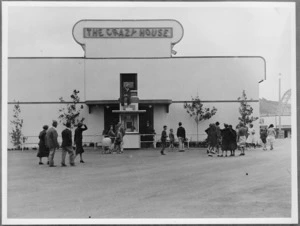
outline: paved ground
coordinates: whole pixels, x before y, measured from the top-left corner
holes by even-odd
[[[60,167],[60,150],[55,157],[55,162],[59,167],[50,168],[46,165],[37,165],[36,151],[9,151],[8,156],[8,218],[89,218],[144,218],[191,218],[222,217],[230,218],[249,217],[290,217],[291,207],[291,165],[290,140],[277,140],[277,146],[274,151],[263,151],[259,149],[248,151],[244,157],[211,158],[206,156],[204,149],[191,149],[185,153],[173,152],[168,152],[166,156],[161,156],[158,150],[149,150],[129,151],[121,155],[103,155],[93,149],[87,150],[84,154],[86,163],[80,164],[77,159],[76,167]]]

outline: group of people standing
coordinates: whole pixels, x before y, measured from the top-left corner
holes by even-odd
[[[162,154],[160,155],[165,155],[165,153],[164,151],[166,147],[167,141],[167,139],[169,136],[170,148],[174,149],[175,135],[174,137],[173,129],[170,129],[169,134],[168,136],[167,131],[167,127],[165,124],[163,127],[163,130],[161,134],[161,144],[162,148],[160,152]],[[184,127],[183,127],[181,122],[179,122],[179,126],[177,130],[177,135],[179,143],[179,150],[180,152],[184,152],[184,143],[186,139],[186,132]]]
[[[116,126],[114,132],[113,125],[111,125],[109,130],[106,134],[106,132],[103,133],[104,137],[103,142],[102,140],[103,146],[103,147],[109,151],[109,153],[113,153],[115,150],[117,154],[120,154],[124,152],[123,150],[123,146],[124,142],[123,143],[123,138],[125,135],[125,130],[122,124],[119,122]]]
[[[72,123],[68,122],[65,124],[66,128],[61,132],[62,138],[62,142],[61,146],[62,150],[61,166],[65,167],[66,166],[65,162],[66,154],[69,153],[69,160],[70,166],[75,166],[75,159],[78,154],[80,155],[80,163],[84,163],[82,155],[84,151],[82,143],[82,132],[88,129],[86,125],[78,122],[75,132],[74,139],[74,143],[76,146],[75,151],[73,148],[72,133],[71,128],[71,124]],[[58,123],[54,120],[52,123],[52,127],[50,129],[47,125],[43,126],[43,131],[40,132],[39,137],[40,141],[39,142],[39,150],[37,156],[40,159],[39,164],[41,165],[43,164],[42,160],[43,156],[48,158],[47,164],[51,167],[55,167],[54,162],[54,158],[56,150],[60,148],[58,140],[58,136],[57,127]]]
[[[248,128],[244,123],[240,122],[236,127],[236,130],[233,129],[231,125],[224,123],[224,129],[220,129],[219,122],[210,124],[208,129],[205,130],[208,136],[207,139],[208,147],[207,152],[208,156],[212,157],[214,153],[219,157],[223,157],[223,156],[227,157],[227,151],[231,151],[229,156],[235,156],[235,150],[239,148],[241,152],[240,155],[241,156],[245,155],[246,148],[255,148],[257,143],[255,136],[255,129],[253,128],[253,124],[249,124]],[[270,146],[270,150],[273,150],[273,146],[276,136],[276,132],[272,123],[269,128],[261,131],[260,135],[263,145],[263,150],[267,150],[266,145],[268,140]]]
[[[212,157],[216,152],[218,157],[223,157],[224,151],[225,153],[226,158],[227,156],[227,151],[230,151],[230,156],[234,156],[235,155],[235,151],[237,147],[237,141],[239,138],[240,134],[235,131],[232,127],[232,125],[224,124],[224,129],[220,129],[220,124],[221,123],[217,122],[215,123],[211,123],[207,129],[205,131],[207,134],[207,142],[208,146],[207,151],[208,156]],[[243,151],[240,155],[244,155]]]

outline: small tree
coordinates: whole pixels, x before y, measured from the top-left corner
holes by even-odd
[[[80,99],[78,95],[79,91],[75,90],[73,90],[73,92],[70,97],[71,97],[72,101],[71,102],[73,103],[68,103],[66,106],[59,109],[59,121],[65,125],[68,120],[71,124],[71,128],[72,128],[77,124],[84,121],[84,118],[80,118],[80,113],[83,108],[83,105],[78,106],[79,101],[80,103]],[[65,102],[61,96],[60,99],[59,97],[60,102]]]
[[[184,107],[189,115],[190,115],[190,117],[194,118],[195,121],[197,125],[197,145],[198,143],[198,133],[199,129],[198,129],[200,122],[211,118],[212,116],[216,114],[217,110],[214,106],[212,109],[203,107],[203,103],[202,105],[200,98],[197,95],[194,99],[192,96],[192,99],[191,104],[186,102],[184,103]]]
[[[22,132],[23,123],[23,119],[20,118],[21,110],[19,103],[18,101],[17,104],[14,105],[13,112],[13,120],[10,121],[10,122],[12,126],[12,131],[9,133],[11,137],[11,141],[14,146],[18,149],[20,149],[22,144],[27,140],[27,137],[24,136]]]
[[[241,97],[238,97],[238,99],[240,102],[239,112],[241,116],[241,117],[238,118],[240,122],[244,123],[245,125],[254,121],[258,119],[258,117],[251,116],[253,112],[253,109],[249,103],[248,104],[247,97],[244,89]]]

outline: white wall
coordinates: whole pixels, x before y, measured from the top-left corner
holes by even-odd
[[[178,123],[181,121],[186,130],[187,136],[188,138],[192,138],[193,142],[197,140],[197,126],[193,118],[192,119],[183,107],[183,104],[177,104],[171,104],[169,114],[166,113],[165,107],[161,106],[156,106],[154,109],[154,128],[159,137],[163,129],[163,125],[167,125],[168,129],[173,128],[175,135],[178,127]],[[224,123],[232,125],[234,129],[239,122],[238,117],[240,117],[239,110],[240,103],[230,102],[232,103],[204,103],[204,107],[212,108],[213,106],[218,109],[216,114],[211,119],[203,121],[199,125],[199,141],[206,139],[207,135],[206,135],[205,131],[209,126],[210,123],[214,123],[218,121],[220,124],[220,128],[224,128]],[[253,107],[253,116],[259,117],[259,103],[255,102],[249,104]],[[253,122],[254,127],[257,132],[256,134],[257,140],[259,137],[259,119]]]
[[[83,95],[84,85],[84,63],[83,59],[66,59],[44,58],[37,59],[25,58],[13,59],[8,59],[8,101],[32,101],[36,102],[43,101],[59,101],[60,96],[66,100],[70,100],[70,96],[74,89],[80,90],[79,96],[83,101],[84,97]]]
[[[140,99],[170,99],[176,101],[189,100],[198,93],[201,100],[236,100],[245,88],[248,97],[258,100],[259,90],[258,81],[264,78],[264,61],[260,58],[193,58],[149,59],[87,59],[45,58],[41,59],[20,58],[16,59],[9,59],[8,70],[8,101],[35,102],[44,102],[51,101],[58,102],[61,95],[67,102],[74,88],[81,91],[79,95],[82,101],[89,100],[115,100],[119,98],[120,73],[138,73],[138,95]],[[21,116],[24,120],[23,132],[25,136],[38,136],[44,124],[50,125],[53,119],[58,119],[58,109],[63,105],[57,104],[21,104]],[[154,126],[157,133],[161,133],[164,123],[176,131],[178,122],[181,121],[189,133],[196,134],[196,126],[180,104],[172,103],[170,107],[170,113],[166,113],[165,107],[154,106]],[[205,103],[205,106],[215,106],[218,110],[217,115],[210,120],[201,124],[199,134],[203,132],[210,122],[230,123],[235,127],[237,123],[239,103]],[[88,107],[84,106],[83,115],[89,128],[85,135],[101,134],[104,126],[103,117],[103,108],[93,108],[91,114],[88,113]],[[12,130],[9,123],[12,118],[12,111],[13,105],[8,105],[8,131]],[[259,103],[250,103],[254,108],[254,116],[259,116]],[[86,142],[92,141],[92,137],[86,137]],[[64,127],[58,126],[59,134]]]
[[[120,73],[137,73],[138,87],[138,95],[140,99],[161,99],[186,100],[198,94],[202,100],[235,100],[242,94],[242,90],[246,90],[248,98],[259,99],[259,89],[258,82],[264,79],[264,61],[260,58],[166,58],[164,59],[87,59],[85,62],[85,71],[86,81],[85,83],[87,100],[111,99],[118,99],[120,94],[119,88],[120,82]]]
[[[48,125],[50,127],[53,119],[58,121],[58,110],[64,106],[63,104],[20,104],[21,111],[20,118],[24,119],[22,131],[24,136],[28,137],[27,146],[33,147],[37,147],[39,141],[38,136],[44,125]],[[99,107],[93,108],[91,114],[88,113],[88,108],[85,104],[81,112],[81,116],[85,118],[84,123],[88,125],[88,130],[83,133],[84,136],[83,139],[84,142],[97,142],[101,141],[101,137],[104,126],[104,119],[103,121],[104,113],[103,108]],[[13,109],[14,105],[10,104],[8,106],[8,119],[7,123],[8,129],[8,133],[11,132],[12,127],[10,121],[13,120]],[[66,128],[59,122],[57,129],[59,136],[61,136],[61,131]],[[9,134],[7,138],[8,148],[12,148],[11,140]],[[58,138],[61,144],[61,137]],[[74,135],[75,128],[72,129]]]

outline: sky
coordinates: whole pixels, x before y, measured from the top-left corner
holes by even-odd
[[[259,3],[252,4],[246,3],[229,3],[225,4],[215,3],[125,3],[118,2],[112,3],[84,3],[80,5],[71,3],[58,4],[50,3],[41,3],[36,6],[23,2],[21,6],[17,4],[8,7],[8,57],[84,57],[83,48],[74,41],[72,34],[72,29],[75,23],[83,19],[174,19],[180,22],[184,29],[184,35],[182,39],[173,49],[178,53],[175,57],[188,56],[262,56],[266,61],[266,80],[260,84],[260,98],[265,98],[269,100],[279,100],[279,75],[281,75],[281,95],[291,87],[291,79],[293,71],[292,64],[294,58],[292,54],[293,43],[296,39],[293,33],[294,19],[294,10],[290,3],[265,4]]]

